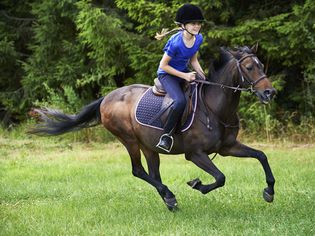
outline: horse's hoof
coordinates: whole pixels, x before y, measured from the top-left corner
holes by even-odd
[[[193,189],[197,189],[200,184],[201,184],[201,180],[198,178],[195,179],[187,182],[187,184],[193,188]]]
[[[175,211],[179,208],[178,207],[177,201],[175,197],[171,198],[165,198],[163,199],[166,205],[169,210],[174,212]]]
[[[265,201],[270,203],[273,202],[274,198],[274,195],[273,194],[269,194],[265,188],[263,192],[263,197],[265,200]]]

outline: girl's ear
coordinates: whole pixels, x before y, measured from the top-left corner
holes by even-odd
[[[255,43],[257,44],[255,44],[251,47],[251,51],[255,54],[257,53],[258,49],[258,42]]]

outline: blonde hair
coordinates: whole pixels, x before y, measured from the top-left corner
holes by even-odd
[[[160,40],[161,40],[166,36],[174,32],[180,31],[183,29],[180,27],[176,27],[178,28],[175,28],[169,31],[168,28],[163,28],[161,32],[159,33],[157,32],[155,36],[155,39]]]

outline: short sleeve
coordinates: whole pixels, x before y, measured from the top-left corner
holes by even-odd
[[[174,40],[170,39],[165,46],[163,50],[166,54],[172,58],[174,58],[176,54],[176,45],[174,44]]]
[[[203,41],[203,37],[202,34],[198,34],[197,38],[198,48],[198,50],[201,45]]]

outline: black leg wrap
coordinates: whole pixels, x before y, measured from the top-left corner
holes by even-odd
[[[198,189],[198,191],[202,183],[200,179],[198,178],[195,179],[187,182],[187,184],[193,188],[194,189]]]
[[[170,211],[174,211],[177,210],[177,201],[175,197],[171,197],[173,198],[163,198],[164,201],[167,207]]]
[[[272,194],[268,193],[268,188],[265,188],[263,192],[263,197],[265,200],[265,201],[270,203],[273,202],[274,198],[274,194]]]

